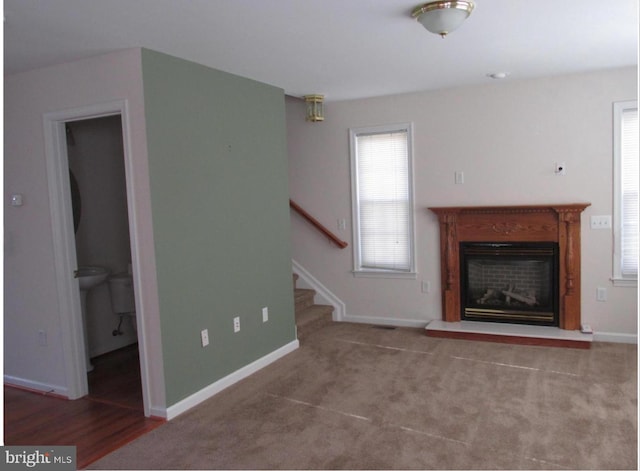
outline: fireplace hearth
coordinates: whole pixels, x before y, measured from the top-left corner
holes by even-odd
[[[429,207],[438,217],[440,228],[442,307],[442,319],[445,323],[471,319],[484,321],[516,323],[558,327],[567,330],[578,330],[581,324],[580,281],[580,215],[590,203],[578,203],[537,206],[456,207]],[[524,253],[516,254],[517,250],[530,250],[536,245],[554,253],[548,258],[543,252],[532,255]],[[487,274],[499,270],[508,274],[502,279],[490,279]],[[524,271],[534,273],[527,282],[519,279]],[[549,288],[542,286],[541,278],[550,279],[553,286]],[[494,257],[497,248],[506,249],[505,254]],[[481,276],[486,278],[479,285],[475,280]],[[461,276],[466,269],[466,280]],[[465,248],[470,248],[471,252],[465,253]]]

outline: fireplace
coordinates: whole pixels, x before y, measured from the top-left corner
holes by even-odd
[[[457,322],[468,319],[553,326],[568,330],[578,330],[581,324],[580,275],[580,215],[590,203],[578,203],[537,206],[458,207],[428,208],[438,216],[440,227],[440,246],[442,301],[442,321]],[[477,270],[489,270],[498,265],[502,269],[516,265],[535,267],[536,277],[551,279],[553,286],[549,289],[507,280],[497,282],[491,281],[491,286],[476,286],[475,279]],[[544,251],[553,252],[548,262],[546,253],[524,254],[517,251],[530,251],[536,245]],[[461,275],[465,269],[472,272],[473,279],[464,281]],[[497,249],[504,249],[506,253],[492,260]],[[496,302],[500,305],[498,309],[491,308],[491,304]],[[511,277],[521,276],[512,271]],[[523,304],[516,303],[519,297]]]
[[[534,325],[559,326],[558,291],[558,243],[486,243],[460,242],[461,320],[518,323]]]

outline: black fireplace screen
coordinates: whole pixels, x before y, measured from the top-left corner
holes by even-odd
[[[462,242],[460,246],[461,268],[461,319],[466,320],[503,322],[551,326],[558,326],[558,250],[557,243],[538,242],[514,243],[476,243]]]

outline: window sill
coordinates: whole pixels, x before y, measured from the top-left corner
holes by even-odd
[[[401,279],[417,279],[417,272],[402,272],[386,271],[380,270],[378,271],[352,271],[354,277],[361,278],[378,278]]]
[[[611,280],[614,287],[637,287],[637,279],[623,278],[615,278],[615,277],[611,279]]]

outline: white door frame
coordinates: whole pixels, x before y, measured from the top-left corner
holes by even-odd
[[[135,204],[135,194],[129,126],[128,100],[116,101],[61,111],[45,113],[43,117],[44,125],[45,150],[53,237],[55,272],[56,276],[63,354],[68,395],[69,399],[76,399],[88,394],[88,384],[80,298],[78,281],[74,276],[77,264],[69,179],[65,123],[71,121],[75,121],[117,115],[121,115],[130,238],[136,307],[142,388],[145,416],[150,416],[149,392],[150,380],[147,346],[145,339],[144,307],[140,297],[142,282],[139,266],[139,242]]]

